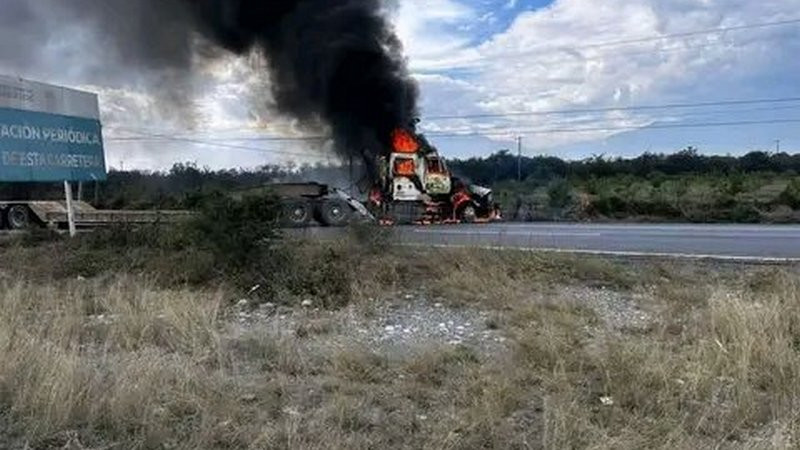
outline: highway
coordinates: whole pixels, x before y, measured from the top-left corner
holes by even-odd
[[[405,244],[439,246],[469,246],[543,250],[576,253],[628,256],[654,256],[769,261],[800,260],[800,226],[766,225],[700,225],[678,224],[604,224],[502,223],[503,224],[395,227],[396,239]],[[311,236],[332,236],[342,231],[314,229],[305,232]]]

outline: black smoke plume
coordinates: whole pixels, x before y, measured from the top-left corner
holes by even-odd
[[[374,173],[375,156],[388,149],[392,129],[410,124],[417,113],[417,86],[408,73],[400,42],[386,19],[383,2],[379,0],[177,0],[188,3],[202,33],[213,42],[235,53],[263,52],[268,65],[274,99],[280,111],[307,122],[321,121],[330,126],[338,152],[346,156],[355,156],[362,160],[370,173]]]
[[[272,93],[263,95],[263,103],[314,128],[321,123],[329,128],[339,154],[361,160],[374,175],[375,156],[389,148],[391,133],[395,127],[408,125],[417,114],[417,86],[409,75],[400,42],[386,16],[387,4],[394,0],[4,0],[0,17],[0,69],[9,74],[37,73],[59,67],[59,73],[76,83],[125,84],[149,87],[168,109],[182,108],[181,114],[189,115],[193,87],[190,80],[195,62],[216,58],[228,51],[247,56],[262,54]]]

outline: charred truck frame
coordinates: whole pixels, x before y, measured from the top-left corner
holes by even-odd
[[[392,150],[389,155],[379,157],[378,166],[378,182],[370,191],[368,204],[370,209],[382,224],[397,224],[470,223],[493,221],[500,219],[499,207],[494,203],[491,189],[480,186],[467,184],[452,175],[447,166],[446,162],[424,136],[409,129],[397,129],[392,136]]]
[[[376,173],[365,205],[338,189],[317,183],[296,183],[274,184],[267,186],[270,192],[280,198],[283,208],[283,224],[293,227],[304,227],[316,222],[324,226],[343,226],[357,219],[375,220],[382,225],[407,224],[431,224],[478,223],[501,219],[499,207],[494,203],[492,191],[485,187],[467,184],[452,175],[445,161],[425,137],[409,129],[398,129],[392,135],[391,151],[377,158]]]

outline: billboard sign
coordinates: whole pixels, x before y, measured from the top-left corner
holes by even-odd
[[[107,177],[97,95],[8,77],[0,76],[0,181],[23,182],[84,181],[103,180]]]

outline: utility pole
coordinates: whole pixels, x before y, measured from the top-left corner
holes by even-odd
[[[779,139],[775,141],[776,145],[776,153],[780,153],[781,139],[780,141]]]
[[[518,136],[517,138],[518,156],[518,162],[517,166],[518,172],[518,182],[522,182],[522,136]]]

